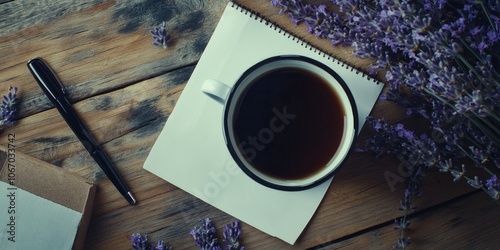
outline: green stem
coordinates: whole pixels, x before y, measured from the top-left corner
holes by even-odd
[[[491,85],[490,84],[484,80],[484,79],[478,71],[477,73],[477,69],[472,66],[467,60],[467,59],[462,56],[464,55],[458,54],[457,53],[457,57],[461,63],[462,63],[471,71],[476,75],[479,81],[481,81],[482,84],[487,87]],[[500,85],[496,80],[493,80],[497,87],[498,86]]]
[[[400,238],[403,239],[404,239],[404,230],[406,229],[401,229],[400,232]],[[406,221],[407,214],[407,210],[406,209],[404,215],[403,219],[403,223],[407,222]],[[407,247],[405,246],[402,248],[404,249]]]
[[[488,197],[489,195],[487,190],[484,186],[484,184],[481,188],[487,195],[488,193]],[[463,176],[467,181],[472,180],[474,179],[468,177],[464,175]],[[499,206],[500,204],[500,200],[498,200],[493,199]]]
[[[494,173],[485,166],[481,166],[481,168],[485,170],[486,172],[492,176],[496,174]]]
[[[471,115],[463,114],[466,117],[472,122],[476,125],[476,126],[481,132],[495,143],[498,145],[500,145],[500,137],[496,134],[492,131],[494,131],[498,132],[495,126],[492,124],[488,122],[485,123],[485,121],[481,119],[479,121],[473,117],[469,116]],[[489,126],[489,128],[486,128],[483,126],[484,122],[486,126]],[[480,123],[483,122],[483,124]]]
[[[479,3],[489,23],[494,31],[497,32],[496,27],[490,17],[490,14],[488,10],[484,4],[483,1],[475,1]]]
[[[495,143],[500,144],[500,139],[497,135],[493,134],[490,130],[495,130],[497,127],[490,124],[490,128],[486,128],[478,121],[469,115],[465,113],[462,113],[462,115],[472,122],[481,132],[489,138]],[[430,89],[424,88],[423,89],[424,91],[433,97],[439,100],[450,107],[455,110],[455,107],[450,103],[443,98],[437,95],[432,91]],[[486,124],[487,125],[490,123]]]
[[[467,50],[477,58],[480,62],[484,64],[484,60],[482,60],[482,58],[473,50],[470,47],[463,39],[464,38],[459,37],[458,40],[461,42],[463,47],[467,48]]]
[[[456,146],[469,158],[474,161],[474,160],[473,156],[468,153],[469,152],[464,149],[464,148],[459,145]],[[479,167],[486,171],[488,174],[493,175],[495,174],[485,166],[483,165],[479,165]]]
[[[486,107],[485,110],[495,121],[496,122],[499,124],[500,124],[500,117],[495,113],[491,111],[493,110],[490,110],[490,109]]]
[[[499,127],[497,125],[493,124],[487,119],[482,119],[482,118],[476,111],[472,111],[472,113],[475,115],[473,116],[479,118],[479,120],[485,124],[494,131],[499,132],[497,131]],[[500,121],[497,120],[496,122],[500,123]],[[494,118],[493,115],[492,118]]]
[[[461,42],[462,46],[466,48],[480,63],[484,64],[486,63],[485,60],[474,51],[469,45],[469,44],[464,41],[463,38],[459,37],[458,40]],[[496,77],[500,77],[500,75],[494,67],[493,69],[493,73]]]

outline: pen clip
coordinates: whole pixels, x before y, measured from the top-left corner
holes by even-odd
[[[56,75],[49,65],[41,58],[37,57],[38,58],[31,59],[28,63],[28,67],[38,83],[44,85],[49,93],[54,99],[58,98],[56,93],[53,93],[53,91],[58,92],[64,96],[67,96],[67,92],[66,89]]]

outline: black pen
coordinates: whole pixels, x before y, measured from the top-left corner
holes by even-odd
[[[51,69],[41,58],[36,58],[29,61],[27,65],[30,71],[45,94],[57,109],[69,126],[92,157],[112,182],[119,191],[132,206],[137,203],[129,188],[120,176],[111,161],[94,138],[83,122],[78,116],[76,112],[67,98],[67,94],[65,89]]]

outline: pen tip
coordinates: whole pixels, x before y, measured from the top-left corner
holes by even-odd
[[[130,191],[128,191],[126,196],[127,200],[128,201],[130,205],[136,205],[137,203],[136,199],[135,198]]]

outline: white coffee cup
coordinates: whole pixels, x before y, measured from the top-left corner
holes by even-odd
[[[289,191],[296,191],[311,188],[320,184],[332,177],[337,169],[341,166],[353,146],[358,130],[358,119],[356,106],[350,90],[342,79],[334,71],[318,61],[302,56],[287,55],[268,58],[256,64],[243,73],[239,79],[233,84],[221,82],[215,79],[207,79],[202,85],[201,91],[219,101],[223,107],[224,112],[222,124],[223,132],[228,149],[236,163],[247,175],[259,183],[272,188]],[[261,118],[261,111],[251,107],[259,97],[260,87],[267,88],[274,84],[275,88],[262,93],[262,102],[273,101],[273,93],[287,93],[280,90],[281,85],[286,88],[288,83],[275,83],[269,79],[265,84],[263,78],[276,79],[282,79],[280,74],[289,74],[285,79],[289,80],[290,84],[296,80],[297,84],[292,86],[304,86],[304,92],[308,92],[313,85],[308,86],[292,77],[297,71],[297,78],[310,79],[305,76],[311,74],[311,79],[316,79],[326,84],[328,88],[335,96],[336,101],[342,104],[335,106],[337,110],[329,111],[327,107],[316,104],[318,108],[310,110],[326,117],[321,119],[314,116],[315,123],[330,119],[333,114],[339,115],[339,128],[333,133],[327,129],[317,130],[308,128],[307,119],[310,112],[304,111],[295,114],[292,107],[299,108],[302,103],[307,104],[320,102],[313,97],[304,97],[296,106],[294,102],[286,102],[280,107],[264,104],[254,106],[263,107]],[[255,114],[261,125],[254,125],[254,135],[244,136],[239,135],[244,125],[237,124],[253,123],[251,119],[240,121],[244,117],[252,118]],[[314,162],[318,158],[324,158],[323,163],[318,163],[314,166],[315,170],[308,173],[309,161]],[[280,94],[279,98],[284,100],[296,98],[298,91],[290,92],[290,97]],[[319,152],[324,148],[328,148],[324,153],[308,155],[306,151]],[[335,140],[330,140],[338,146],[329,149],[330,134]],[[289,143],[294,141],[295,137],[308,148],[301,148],[301,143]],[[295,157],[301,161],[308,160],[301,165],[295,164]],[[287,165],[294,166],[296,173],[288,169]],[[273,157],[273,152],[278,152],[282,157]],[[300,168],[304,168],[305,175],[301,176]],[[290,164],[277,164],[288,160]],[[317,141],[328,147],[321,147]],[[267,159],[274,164],[266,164]],[[329,98],[324,97],[325,101],[329,102]],[[318,154],[322,157],[312,157]],[[290,172],[285,175],[280,174],[285,172]],[[339,136],[333,137],[336,132]],[[308,131],[299,130],[303,128]],[[324,139],[322,133],[326,134]]]

